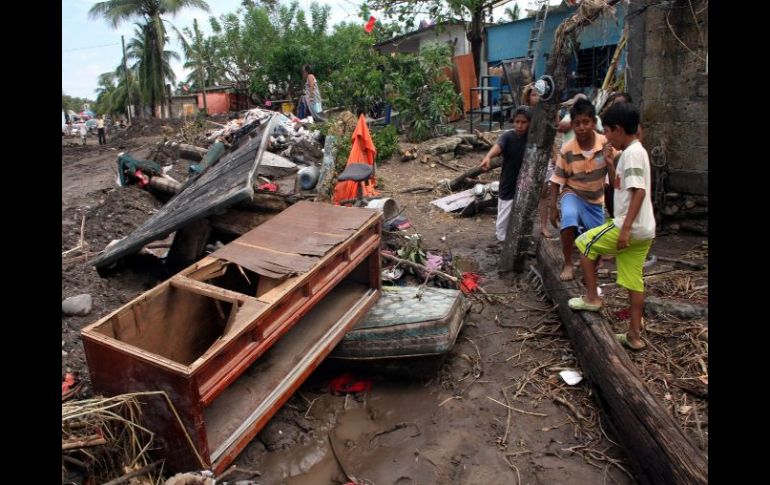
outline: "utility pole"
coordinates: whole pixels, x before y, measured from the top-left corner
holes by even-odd
[[[125,45],[124,37],[125,36],[121,35],[121,39],[123,55],[123,60],[124,70],[126,81],[126,85],[128,101],[127,112],[127,116],[129,124],[130,124],[132,120],[131,111],[132,107],[131,94],[131,86],[129,80],[129,74],[127,66],[126,52]]]

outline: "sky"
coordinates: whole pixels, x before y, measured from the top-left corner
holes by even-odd
[[[125,36],[126,42],[133,36],[134,23],[123,24],[116,29],[103,19],[89,19],[88,12],[96,0],[62,0],[62,91],[71,96],[95,100],[98,76],[103,73],[113,71],[122,60],[121,34]],[[210,16],[217,16],[236,11],[241,5],[241,0],[206,0],[211,10],[207,13],[199,9],[186,8],[175,16],[165,16],[179,29],[192,26],[193,19],[197,18],[200,27],[207,35],[212,32],[208,20]],[[331,8],[330,26],[346,21],[351,22],[359,21],[358,16],[359,7],[365,0],[315,0],[320,4],[328,4]],[[179,82],[187,77],[187,71],[182,68],[183,60],[171,62]],[[175,51],[182,57],[181,46],[173,33],[168,49]],[[307,11],[312,0],[298,0],[299,4]],[[494,11],[495,19],[502,15],[503,6]],[[516,0],[523,7],[532,0]]]

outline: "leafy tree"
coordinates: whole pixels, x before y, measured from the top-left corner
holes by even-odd
[[[460,19],[465,21],[470,20],[466,25],[466,35],[471,44],[471,47],[477,79],[480,71],[481,50],[483,41],[485,12],[501,2],[497,0],[368,0],[369,6],[376,10],[382,10],[389,16],[396,16],[400,22],[404,23],[408,29],[413,28],[416,16],[420,14],[426,14],[438,22]]]

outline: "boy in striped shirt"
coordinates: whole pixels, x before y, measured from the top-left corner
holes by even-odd
[[[621,149],[622,153],[617,163],[617,174],[611,178],[614,182],[615,218],[600,226],[588,231],[577,238],[576,244],[581,253],[581,264],[585,274],[586,296],[569,299],[569,307],[576,310],[600,311],[601,301],[598,295],[595,271],[596,262],[601,255],[616,255],[618,285],[628,289],[631,313],[629,332],[615,335],[623,345],[634,350],[640,350],[646,346],[641,336],[644,295],[643,266],[655,235],[656,226],[651,199],[651,172],[648,154],[638,139],[639,110],[629,103],[615,103],[602,117],[606,137],[614,148]]]
[[[586,99],[577,99],[570,111],[571,121],[575,137],[563,145],[556,162],[554,173],[550,179],[551,185],[551,221],[554,226],[561,228],[560,235],[564,259],[564,265],[559,278],[563,281],[573,280],[572,250],[577,233],[602,225],[604,221],[604,189],[605,177],[609,174],[610,179],[614,179],[614,166],[610,160],[605,160],[603,151],[607,141],[603,135],[596,132],[596,113],[593,104]],[[559,191],[561,185],[560,207],[561,226],[558,222],[557,197]]]

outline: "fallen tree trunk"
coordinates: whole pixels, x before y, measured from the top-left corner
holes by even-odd
[[[560,281],[559,276],[563,261],[560,244],[556,241],[543,240],[538,250],[537,261],[542,273],[544,287],[558,308],[561,319],[569,335],[581,366],[589,378],[595,391],[595,395],[609,419],[611,428],[627,451],[627,456],[633,467],[640,483],[659,484],[704,484],[708,482],[708,462],[703,452],[690,441],[669,413],[648,389],[626,351],[617,341],[605,319],[599,313],[574,311],[568,308],[568,299],[583,293],[583,287]]]

